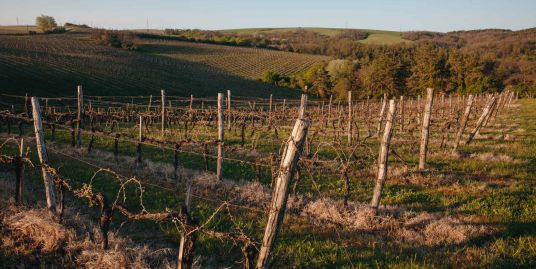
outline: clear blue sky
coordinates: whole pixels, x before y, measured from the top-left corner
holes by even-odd
[[[360,28],[390,30],[420,30],[445,31],[488,28],[504,28],[513,30],[536,27],[536,0],[428,0],[410,0],[406,1],[384,0],[360,0],[348,1],[326,0],[322,1],[268,0],[261,1],[245,0],[116,0],[87,0],[83,1],[69,0],[0,0],[0,25],[16,25],[18,16],[19,24],[33,24],[35,17],[41,14],[51,15],[60,23],[68,22],[85,23],[93,26],[119,29],[130,28],[145,28],[148,19],[150,28],[188,28],[219,29],[261,27],[313,27]]]

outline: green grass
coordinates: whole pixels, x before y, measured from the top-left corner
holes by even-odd
[[[495,122],[481,131],[482,136],[496,135],[509,128],[508,134],[513,135],[516,139],[504,141],[484,138],[477,138],[472,145],[461,147],[462,157],[458,158],[440,150],[435,142],[430,147],[429,169],[423,173],[410,170],[411,178],[406,182],[397,178],[388,178],[381,203],[410,210],[455,216],[469,214],[475,216],[474,223],[493,227],[494,232],[487,236],[475,238],[463,244],[432,247],[401,242],[381,232],[350,231],[331,225],[313,225],[305,218],[294,215],[287,215],[276,247],[277,268],[472,268],[534,268],[536,264],[536,187],[535,179],[536,145],[536,100],[521,100],[518,106],[510,108],[498,117]],[[218,264],[233,266],[232,261],[241,260],[237,250],[228,243],[202,236],[198,243],[199,253],[211,253]],[[153,212],[167,208],[179,209],[184,198],[181,191],[167,192],[147,186],[144,194],[147,208]],[[75,161],[57,157],[51,154],[53,165],[62,167],[60,171],[78,185],[88,180],[94,171]],[[373,176],[365,174],[351,176],[351,201],[368,202],[372,191]],[[250,212],[238,210],[234,212],[240,226],[258,240],[262,235],[264,217]],[[339,200],[343,193],[342,182],[337,175],[325,174],[318,178],[322,195]],[[233,180],[252,180],[255,171],[250,167],[230,162],[224,162],[225,176]],[[396,150],[411,167],[416,165],[416,149],[412,144],[400,142],[394,139]],[[170,151],[144,147],[144,158],[156,161],[170,163],[173,157]],[[213,212],[215,205],[201,200],[194,200],[194,216],[202,222]],[[509,155],[514,161],[483,161],[470,155],[489,153]],[[317,195],[310,178],[304,176],[297,191],[313,198]],[[110,184],[111,178],[104,176],[98,178],[94,188],[112,194],[117,185]],[[203,169],[199,157],[181,154],[181,163],[190,168]],[[209,228],[225,230],[230,226],[230,218],[222,213]],[[170,227],[162,225],[166,241],[176,243],[177,235]],[[277,146],[261,140],[258,148],[259,152],[273,152]],[[111,151],[111,140],[97,140],[95,147],[104,151]],[[121,154],[134,156],[134,144],[121,143]],[[153,223],[132,224],[132,229],[158,229]],[[70,139],[67,133],[58,132],[57,142],[64,144]],[[230,143],[238,143],[238,135],[232,131],[225,134]],[[40,182],[39,173],[30,173],[28,177],[37,186]],[[377,141],[371,140],[368,146],[377,153]],[[432,141],[442,134],[432,127]],[[391,155],[390,166],[400,165],[399,161]],[[368,169],[375,161],[368,160],[363,165],[363,169]],[[266,185],[270,179],[266,170],[262,180]],[[206,130],[207,138],[215,134],[214,130]],[[287,136],[289,131],[281,131],[280,138]],[[135,209],[136,203],[132,198],[129,202]],[[323,156],[330,156],[331,152],[324,150]],[[128,192],[134,196],[135,190],[129,188]],[[270,133],[264,132],[262,137],[268,137]],[[31,131],[27,126],[25,130],[30,135]],[[211,161],[211,171],[215,170]],[[86,144],[89,138],[83,137]]]

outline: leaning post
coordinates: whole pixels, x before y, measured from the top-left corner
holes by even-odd
[[[454,144],[454,151],[456,151],[459,145],[461,138],[466,127],[467,123],[473,104],[474,97],[471,93],[468,98],[467,104],[463,115],[461,120],[459,128],[457,132]]]
[[[434,88],[427,88],[426,104],[424,113],[423,122],[421,133],[420,149],[419,160],[419,170],[425,169],[428,150],[429,134],[429,130],[431,118],[432,109],[434,93]]]
[[[307,98],[302,95],[302,104],[300,108],[299,116],[295,123],[293,130],[288,140],[282,155],[279,171],[273,191],[273,195],[268,216],[266,227],[264,234],[262,245],[259,252],[259,256],[256,265],[256,269],[267,268],[270,266],[276,239],[280,227],[285,213],[288,196],[290,181],[294,176],[299,157],[303,149],[303,145],[306,138],[307,132],[310,122],[304,117],[306,108]]]
[[[41,110],[39,103],[39,99],[36,97],[31,97],[32,109],[32,113],[34,125],[35,134],[36,138],[36,144],[38,156],[40,162],[42,166],[42,175],[44,183],[47,207],[49,214],[52,218],[55,218],[57,214],[56,203],[56,196],[54,188],[54,182],[51,174],[47,170],[45,165],[48,164],[48,157],[45,142],[45,133],[44,129],[42,125]]]
[[[381,143],[379,154],[378,165],[377,178],[371,203],[371,207],[375,210],[377,210],[379,206],[382,191],[387,174],[388,157],[389,153],[390,144],[393,130],[393,126],[396,118],[396,100],[389,100],[389,110],[387,115],[386,122],[382,138]]]

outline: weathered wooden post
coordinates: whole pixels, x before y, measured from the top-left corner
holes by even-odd
[[[39,100],[36,96],[31,98],[32,108],[32,113],[34,125],[35,134],[36,138],[36,143],[37,151],[40,162],[42,165],[42,175],[44,183],[46,196],[47,208],[50,216],[55,219],[57,214],[56,205],[56,196],[54,188],[54,182],[51,174],[47,170],[45,165],[49,164],[48,163],[48,157],[45,142],[45,132],[42,125],[41,112]]]
[[[163,90],[161,90],[161,136],[164,137],[165,125],[165,104],[166,98],[165,91]]]
[[[348,91],[348,116],[347,135],[347,143],[350,144],[352,143],[352,103],[352,92],[350,91]]]
[[[472,141],[477,132],[479,131],[482,126],[484,121],[488,115],[491,111],[491,108],[494,104],[496,102],[497,96],[492,96],[490,100],[487,103],[482,113],[477,122],[475,127],[471,132],[465,144],[469,145]]]
[[[308,128],[310,123],[309,120],[303,117],[306,108],[307,98],[302,96],[303,103],[300,109],[300,115],[296,121],[295,125],[282,154],[280,167],[273,192],[272,199],[262,245],[260,250],[258,259],[255,267],[259,269],[269,267],[271,262],[272,254],[277,236],[283,219],[287,203],[290,181],[294,176],[299,157],[303,149],[303,145],[306,138]]]
[[[217,140],[218,146],[217,168],[217,178],[218,180],[222,180],[223,161],[223,153],[224,133],[224,129],[223,108],[223,95],[222,93],[218,93],[217,107],[218,127],[218,142]]]
[[[383,122],[384,116],[385,118],[385,114],[387,107],[387,96],[385,93],[384,96],[382,100],[382,104],[379,117],[376,135],[379,139],[381,131],[381,126]]]
[[[471,93],[468,98],[467,104],[463,115],[461,120],[459,128],[457,132],[454,144],[454,150],[457,150],[460,141],[467,124],[468,119],[473,105],[474,96]]]
[[[187,236],[188,229],[180,231],[180,240],[178,253],[177,258],[178,258],[177,265],[176,269],[190,269],[193,261],[193,257],[192,253],[195,237],[192,233],[190,236]],[[192,225],[190,216],[191,200],[191,183],[188,183],[186,189],[185,205],[182,208],[182,212],[184,216],[185,226]]]
[[[396,119],[395,115],[396,113],[396,100],[389,100],[389,110],[387,115],[386,122],[382,138],[379,152],[378,165],[377,178],[371,203],[371,207],[375,210],[377,210],[379,205],[384,183],[387,175],[387,171],[388,159],[390,144],[391,139],[393,130],[393,126]]]
[[[142,165],[142,151],[143,133],[143,117],[141,114],[139,117],[139,133],[137,149],[137,154],[136,163],[138,167],[141,167]]]
[[[227,120],[227,125],[229,132],[231,129],[232,114],[231,111],[231,91],[229,90],[227,90],[227,115],[228,113]]]
[[[76,127],[77,133],[77,146],[80,147],[81,145],[82,139],[81,134],[81,130],[83,122],[84,112],[83,95],[82,86],[80,85],[78,86],[77,87],[77,123]]]
[[[419,169],[425,169],[428,147],[429,134],[429,130],[431,118],[432,109],[434,93],[434,88],[427,88],[427,93],[426,102],[423,120],[421,135],[420,151],[419,158]]]
[[[483,123],[483,126],[487,126],[488,124],[488,122],[493,114],[493,113],[497,111],[499,104],[501,101],[501,95],[497,95],[497,99],[493,103],[490,109],[490,111],[486,116]]]
[[[152,93],[149,97],[149,101],[147,109],[147,113],[148,112],[151,110],[152,102]]]

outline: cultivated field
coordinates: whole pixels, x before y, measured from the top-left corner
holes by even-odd
[[[141,44],[141,49],[146,52],[157,55],[198,63],[205,64],[212,67],[216,70],[231,75],[237,75],[254,80],[262,77],[264,71],[271,71],[287,76],[295,74],[305,70],[315,63],[323,61],[328,61],[331,57],[286,52],[264,49],[237,47],[188,42],[157,40],[144,40]]]
[[[296,96],[296,92],[276,88],[256,81],[265,69],[271,68],[286,74],[300,71],[314,63],[328,58],[326,57],[244,48],[238,48],[204,44],[141,40],[145,43],[140,51],[132,52],[112,47],[100,46],[89,40],[87,34],[58,34],[29,36],[0,35],[0,80],[2,93],[20,93],[21,89],[30,94],[54,96],[62,94],[78,84],[82,84],[94,94],[111,95],[126,95],[145,94],[165,89],[171,94],[187,95],[193,91],[199,96],[208,96],[225,89],[233,89],[236,95],[267,97],[271,93],[281,96]]]
[[[434,95],[433,103],[420,98],[394,102],[365,100],[346,102],[313,101],[289,99],[235,98],[233,94],[227,99],[167,96],[163,100],[155,91],[152,96],[105,97],[88,94],[82,99],[70,97],[40,99],[49,163],[40,167],[36,153],[32,106],[24,96],[2,95],[1,132],[6,143],[0,147],[2,161],[0,179],[3,199],[15,196],[13,165],[22,164],[14,156],[20,154],[15,142],[23,138],[31,151],[25,163],[23,199],[28,206],[40,208],[46,201],[40,169],[49,172],[65,192],[64,226],[49,221],[45,208],[28,211],[10,205],[2,214],[2,233],[9,240],[4,240],[0,260],[6,264],[35,264],[35,256],[44,265],[163,267],[175,265],[180,241],[184,239],[185,261],[208,267],[245,267],[254,264],[258,252],[263,253],[265,228],[276,227],[279,231],[273,248],[274,268],[357,268],[536,267],[536,203],[535,174],[536,128],[534,100],[518,100],[510,91],[497,95],[481,95],[473,97]],[[279,196],[286,181],[289,196],[286,210],[272,200]],[[299,146],[295,165],[285,166],[284,157],[293,152],[293,143]],[[14,243],[25,237],[30,246],[41,246],[37,253]],[[283,223],[274,226],[269,217],[284,213]],[[371,200],[379,185],[379,208]],[[109,238],[109,251],[100,246],[107,234]],[[108,205],[113,209],[113,219],[107,219]],[[387,165],[386,177],[381,177],[382,165]],[[290,171],[295,171],[294,178],[284,178]],[[420,168],[424,142],[424,168]],[[298,130],[307,130],[303,138]],[[424,129],[430,136],[423,139]]]

